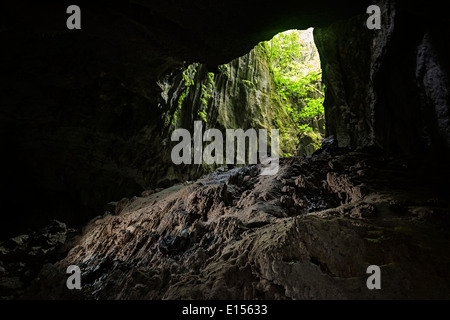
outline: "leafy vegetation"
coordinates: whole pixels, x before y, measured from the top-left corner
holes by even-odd
[[[311,38],[311,30],[306,31],[290,30],[276,35],[273,39],[265,43],[266,48],[269,56],[270,65],[279,94],[288,113],[290,114],[295,125],[295,133],[298,141],[303,135],[311,134],[315,131],[325,130],[317,127],[318,122],[324,124],[324,87],[321,82],[321,75],[320,61],[317,55],[312,38],[308,39],[308,31]],[[284,154],[288,156],[292,154]]]
[[[194,84],[194,78],[197,71],[198,64],[195,63],[190,65],[184,70],[182,74],[183,84],[185,87],[178,99],[177,104],[177,108],[172,115],[167,115],[165,125],[167,128],[168,126],[170,131],[175,128],[178,120],[178,114],[182,108],[184,100],[185,100],[189,93],[190,89]]]
[[[201,104],[199,109],[198,111],[198,115],[202,121],[206,123],[207,121],[207,116],[208,102],[215,89],[214,77],[214,73],[209,72],[208,75],[207,84],[202,84],[200,100]]]
[[[236,114],[230,119],[223,119],[233,122],[228,124],[233,127],[240,126],[262,127],[267,128],[274,126],[279,129],[281,155],[288,156],[305,153],[309,155],[320,146],[324,127],[324,88],[322,84],[320,62],[316,48],[310,31],[302,31],[292,30],[277,35],[270,41],[261,43],[255,47],[253,55],[255,63],[247,63],[247,71],[234,69],[231,63],[218,66],[221,76],[215,79],[214,73],[207,73],[206,68],[195,63],[185,68],[181,75],[181,80],[173,90],[177,94],[175,102],[166,115],[166,130],[171,131],[176,128],[185,112],[194,112],[194,120],[201,120],[205,123],[211,120],[208,113],[215,95],[216,85],[215,80],[220,79],[218,83],[222,89],[228,86],[221,81],[239,81],[239,94],[224,102],[218,100],[218,104],[225,103],[234,105],[224,105],[218,114],[223,116],[221,112],[240,112],[241,108],[235,108],[235,102],[250,104],[251,116],[246,114]],[[270,70],[271,75],[266,75],[267,65]],[[258,79],[264,79],[262,86],[258,83]],[[186,108],[188,102],[196,104]],[[263,72],[265,77],[259,77]],[[272,78],[269,82],[265,80]]]
[[[224,65],[219,65],[218,68],[219,72],[223,73],[225,75],[227,79],[230,78],[230,69],[228,65],[229,64],[222,64]]]

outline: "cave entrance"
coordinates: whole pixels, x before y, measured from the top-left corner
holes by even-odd
[[[291,120],[282,124],[278,123],[274,124],[280,129],[280,153],[283,157],[310,155],[319,148],[325,135],[325,119],[323,103],[325,96],[325,90],[322,80],[322,73],[320,59],[313,35],[313,27],[306,30],[288,30],[277,34],[270,40],[264,43],[268,52],[269,64],[279,102]]]
[[[161,90],[161,107],[163,111],[164,135],[169,141],[173,132],[178,128],[185,129],[194,136],[194,124],[200,122],[204,131],[211,129],[217,129],[224,135],[228,129],[247,131],[251,129],[258,130],[279,129],[279,157],[310,156],[321,146],[325,134],[324,97],[325,88],[322,82],[322,73],[319,55],[313,36],[313,28],[305,30],[289,30],[279,33],[269,40],[258,43],[250,52],[223,65],[219,65],[215,74],[202,63],[191,63],[162,78],[158,83]],[[187,161],[181,166],[171,164],[156,184],[160,186],[170,185],[180,177],[184,181],[193,180],[222,166],[228,165],[223,158],[223,148],[219,148],[222,153],[214,163],[203,163],[193,166]],[[253,141],[248,135],[244,140],[245,164],[251,163],[250,150],[255,150]],[[206,148],[215,142],[211,136],[211,141],[203,141],[202,147]],[[272,150],[271,136],[267,141],[267,149]],[[175,140],[169,150],[179,143]],[[211,157],[216,157],[215,148],[210,148],[214,151]],[[237,151],[237,140],[233,150]],[[185,158],[192,159],[193,150],[191,155]],[[257,150],[260,141],[258,137]]]

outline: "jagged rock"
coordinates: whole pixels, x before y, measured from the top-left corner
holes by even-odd
[[[114,211],[116,215],[120,214],[129,204],[130,203],[130,199],[126,198],[122,198],[117,204]]]
[[[349,176],[345,174],[341,174],[333,172],[329,172],[326,179],[328,186],[332,192],[338,194],[338,196],[342,201],[344,203],[352,202],[357,201],[363,198],[364,194],[364,188],[360,185],[355,185],[351,180]]]
[[[0,259],[1,263],[0,282],[0,297],[6,299],[14,299],[24,293],[24,289],[28,287],[33,279],[39,272],[43,265],[48,262],[53,262],[66,253],[63,248],[68,236],[68,231],[65,224],[54,219],[44,228],[29,234],[25,234],[11,238],[4,242],[0,242]]]
[[[85,5],[82,13],[100,18],[90,20],[89,32],[77,35],[61,32],[60,24],[35,24],[18,28],[14,19],[7,19],[2,27],[1,86],[6,93],[1,95],[2,116],[0,120],[2,150],[8,151],[1,164],[5,169],[3,198],[16,206],[13,214],[7,214],[1,224],[2,236],[8,238],[44,221],[42,217],[61,215],[78,226],[92,219],[107,201],[140,193],[144,188],[165,186],[201,175],[201,168],[175,171],[168,160],[169,139],[161,133],[170,91],[170,83],[182,83],[180,71],[186,60],[206,62],[198,76],[249,52],[254,45],[282,29],[318,26],[315,36],[320,51],[327,91],[325,106],[328,134],[335,136],[337,147],[361,148],[379,146],[389,154],[420,155],[429,163],[412,171],[403,159],[394,163],[380,153],[375,156],[344,154],[334,160],[328,151],[282,164],[277,177],[262,177],[230,165],[231,173],[150,197],[136,200],[117,215],[106,215],[89,222],[74,241],[69,254],[54,264],[41,265],[55,252],[65,237],[63,229],[56,225],[57,232],[46,230],[0,243],[3,297],[65,298],[67,290],[61,286],[66,265],[77,264],[83,269],[82,298],[300,299],[305,298],[449,298],[448,180],[436,165],[440,160],[447,167],[448,138],[448,49],[440,40],[448,38],[446,11],[433,2],[417,6],[401,1],[379,1],[383,10],[383,29],[368,31],[364,25],[366,7],[371,1],[299,3],[291,6],[239,3],[239,10],[225,10],[227,2],[215,8],[207,1],[181,4],[177,11],[169,1],[128,1],[100,11],[97,4]],[[255,70],[246,70],[246,65],[266,67],[255,51],[252,59],[246,56],[234,62],[236,74],[217,71],[219,91],[237,102],[250,101],[251,111],[230,102],[217,109],[217,118],[242,127],[259,125],[261,106],[277,107],[261,89],[269,88],[264,82],[254,81]],[[29,7],[20,2],[10,2],[6,5],[26,21],[29,14],[44,21],[57,21],[48,6],[40,3]],[[382,266],[383,291],[367,291],[365,268],[370,263]],[[186,228],[190,231],[189,241],[175,245],[170,254],[164,254],[157,248],[163,239],[178,239]],[[292,199],[295,207],[280,207],[281,189],[299,176]],[[193,110],[184,110],[183,127],[191,126]],[[163,74],[170,74],[163,91],[157,84]],[[106,21],[114,21],[117,32],[111,33]],[[25,288],[38,269],[42,270],[34,280],[32,287]],[[368,166],[359,165],[364,157],[373,162]],[[201,86],[190,92],[198,99]],[[204,19],[205,11],[212,19]]]
[[[104,210],[107,212],[111,213],[115,213],[116,211],[116,209],[118,202],[111,202],[107,203],[104,207]]]
[[[339,147],[359,148],[368,147],[380,147],[389,153],[414,154],[420,157],[428,152],[448,153],[450,142],[449,126],[444,124],[449,122],[449,104],[448,85],[449,69],[444,57],[448,56],[448,49],[444,49],[438,44],[444,30],[425,18],[423,24],[417,24],[411,29],[411,23],[407,17],[418,16],[418,6],[412,6],[396,1],[381,0],[377,4],[381,9],[383,27],[375,32],[364,27],[367,16],[362,13],[350,19],[338,21],[327,27],[314,29],[314,38],[321,57],[323,76],[326,90],[324,106],[327,125],[327,134],[334,136]],[[432,8],[438,8],[432,3]]]
[[[152,189],[144,191],[141,193],[142,198],[143,197],[147,197],[153,194],[154,193],[156,192]]]
[[[333,299],[448,298],[450,283],[448,273],[450,261],[445,249],[450,242],[445,230],[450,224],[448,217],[448,199],[423,191],[422,185],[433,185],[433,178],[414,174],[404,167],[392,167],[383,156],[359,153],[354,155],[321,153],[312,158],[281,161],[279,173],[274,176],[262,176],[245,167],[229,172],[214,173],[194,184],[163,191],[155,202],[150,198],[139,198],[119,215],[108,215],[88,224],[73,244],[69,253],[52,266],[61,272],[69,265],[76,264],[81,268],[83,286],[78,295],[86,299]],[[366,268],[372,264],[380,265],[382,272],[384,290],[372,291],[366,288]],[[48,277],[43,280],[36,279],[23,295],[43,296],[45,291],[57,285],[57,276],[53,285]],[[372,180],[356,174],[363,166],[370,177],[389,172],[390,180]],[[420,179],[421,186],[411,190],[411,180]],[[243,185],[240,178],[250,176],[252,183]],[[367,185],[364,193],[357,188],[363,184]],[[428,281],[424,284],[422,272],[426,272]],[[340,163],[331,170],[329,163]]]

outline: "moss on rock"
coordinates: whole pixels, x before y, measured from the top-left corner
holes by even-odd
[[[270,59],[267,45],[263,42],[254,47],[248,54],[241,57],[219,67],[219,72],[215,74],[210,73],[205,65],[197,64],[191,65],[180,71],[183,77],[173,76],[174,82],[170,85],[173,89],[167,93],[166,106],[167,114],[174,114],[178,117],[176,123],[166,134],[169,139],[171,131],[177,128],[184,128],[193,133],[193,122],[201,119],[204,123],[203,131],[214,127],[225,133],[225,129],[267,129],[270,143],[270,129],[279,129],[279,153],[281,157],[294,155],[298,143],[297,130],[297,125],[286,107],[286,99],[281,96],[270,65]],[[307,133],[305,144],[306,154],[310,155],[316,149],[320,146],[321,136],[318,130],[313,133]],[[184,174],[182,179],[192,179],[215,168],[204,165],[201,169],[187,168],[184,172],[189,171],[186,178]],[[180,101],[182,99],[181,105],[172,102]],[[189,72],[189,70],[196,70],[196,72]]]

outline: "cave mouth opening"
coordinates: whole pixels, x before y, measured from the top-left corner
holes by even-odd
[[[322,71],[319,53],[314,41],[313,27],[303,30],[292,29],[278,33],[270,40],[264,43],[268,53],[269,64],[275,84],[275,90],[279,97],[279,101],[291,120],[286,126],[279,126],[281,142],[280,146],[281,156],[287,157],[294,156],[311,156],[315,150],[320,149],[325,133],[325,114],[324,109],[325,87],[322,81]]]
[[[184,129],[191,133],[189,140],[195,135],[194,123],[202,123],[201,130],[217,129],[223,133],[227,130],[254,130],[267,129],[269,133],[274,129],[278,129],[278,154],[280,158],[310,156],[321,147],[325,134],[325,114],[324,109],[325,87],[322,81],[322,71],[319,53],[314,41],[313,28],[303,30],[292,29],[281,32],[266,40],[261,41],[246,54],[218,67],[216,72],[212,73],[204,63],[187,63],[182,67],[160,79],[157,83],[160,89],[163,126],[163,136],[173,142],[168,149],[179,150],[184,141],[180,142],[171,138],[176,129]],[[160,170],[161,175],[156,182],[157,186],[166,187],[180,181],[194,180],[230,162],[225,162],[223,146],[219,148],[221,152],[216,153],[216,141],[215,137],[197,144],[208,150],[214,160],[214,164],[203,163],[193,167],[192,151],[186,155],[181,151],[183,165],[179,166],[171,164],[165,169]],[[245,152],[243,156],[245,164],[234,163],[238,166],[251,164],[250,157],[251,150],[259,149],[259,137],[256,143],[248,135],[244,137]],[[269,151],[272,147],[272,138],[267,140]],[[234,153],[238,150],[237,141],[234,141]]]

